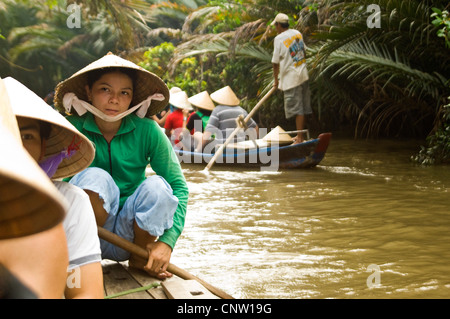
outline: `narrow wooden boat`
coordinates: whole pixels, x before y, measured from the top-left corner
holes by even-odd
[[[226,148],[221,156],[217,158],[215,165],[223,165],[244,167],[251,168],[265,168],[269,170],[305,168],[310,168],[319,164],[325,156],[332,134],[330,133],[322,133],[317,138],[308,140],[300,144],[282,146],[259,143],[260,139],[256,141],[258,147],[256,147],[252,141],[248,141],[239,143],[235,143]],[[174,150],[179,159],[180,163],[206,165],[213,158],[213,154],[200,153],[181,150]]]
[[[151,277],[145,271],[128,267],[128,262],[117,262],[104,259],[102,262],[104,286],[104,293],[107,299],[115,298],[152,299],[233,299],[232,296],[184,270],[170,263],[166,269],[174,275],[170,278],[161,280]],[[124,239],[102,227],[98,227],[99,237],[129,252],[146,259],[148,258],[148,251],[141,247],[129,241]]]
[[[117,262],[106,259],[102,261],[105,299],[221,299],[213,294],[206,288],[196,280],[185,280],[175,275],[172,277],[164,280],[160,280],[152,277],[143,271],[129,267],[127,262]]]

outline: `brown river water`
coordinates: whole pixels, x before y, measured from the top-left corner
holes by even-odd
[[[450,166],[423,167],[412,164],[408,158],[418,151],[420,143],[405,141],[358,141],[332,138],[326,157],[316,168],[276,172],[212,167],[209,175],[202,172],[203,166],[182,164],[190,191],[190,196],[185,228],[172,255],[172,263],[184,269],[237,298],[338,298],[450,298]]]

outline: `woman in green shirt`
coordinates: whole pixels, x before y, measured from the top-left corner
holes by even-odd
[[[149,273],[161,279],[172,275],[166,271],[175,244],[183,229],[188,198],[188,188],[178,160],[169,141],[157,124],[150,117],[163,109],[168,102],[169,92],[163,81],[155,75],[126,60],[112,54],[108,54],[84,68],[68,79],[58,84],[55,96],[55,106],[69,113],[76,109],[67,119],[95,144],[96,155],[91,167],[73,177],[70,182],[84,189],[89,195],[96,216],[97,224],[149,250],[149,259],[145,261],[101,239],[102,257],[119,261],[129,259],[131,266],[145,269]],[[146,177],[146,170],[148,163],[156,174]]]

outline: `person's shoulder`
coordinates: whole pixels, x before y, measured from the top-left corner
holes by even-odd
[[[283,41],[287,38],[289,38],[295,35],[302,34],[296,29],[288,29],[283,32],[277,35],[275,39]]]
[[[177,114],[176,112],[173,112],[169,113],[166,119],[166,123],[168,120],[169,122],[173,120],[177,115]]]
[[[200,119],[201,118],[199,114],[196,112],[192,112],[191,114],[190,112],[189,118],[198,119]]]
[[[213,112],[215,111],[217,112],[222,110],[226,110],[232,108],[232,106],[218,104],[214,109]]]
[[[284,37],[282,33],[277,35],[276,35],[274,39],[274,43],[276,44],[276,43],[280,42],[281,38],[282,38]]]
[[[79,115],[70,114],[72,115],[66,115],[65,117],[71,124],[75,126],[80,125],[84,123],[86,119],[86,115],[82,116],[77,116]]]
[[[87,112],[81,116],[73,114],[69,115],[66,116],[66,118],[76,129],[84,134],[89,135],[90,132],[98,132],[98,128],[96,128],[97,125],[94,118],[93,114],[89,112]]]
[[[69,183],[62,181],[54,181],[53,183],[58,190],[64,197],[72,199],[78,198],[83,199],[88,199],[88,195],[79,187]]]
[[[132,114],[128,115],[133,122],[135,127],[136,127],[135,133],[143,139],[145,139],[149,138],[153,140],[159,137],[161,132],[162,132],[161,128],[157,122],[152,119],[146,117],[142,118],[141,118],[134,114]],[[166,124],[168,123],[166,120]]]
[[[218,104],[213,110],[211,116],[218,116],[218,114],[222,114],[223,112],[228,110],[231,107],[224,105]]]
[[[158,126],[157,122],[152,119],[147,117],[141,118],[134,114],[130,114],[129,116],[128,114],[129,119],[133,121],[133,123],[137,126],[148,128],[153,128]]]

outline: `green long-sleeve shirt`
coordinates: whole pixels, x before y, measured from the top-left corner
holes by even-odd
[[[82,116],[71,116],[67,118],[75,127],[95,144],[96,152],[94,160],[90,166],[102,168],[110,173],[120,190],[120,210],[126,200],[136,189],[146,177],[145,172],[148,163],[155,173],[164,178],[171,186],[174,194],[179,200],[178,206],[175,212],[173,226],[158,239],[173,248],[184,227],[185,218],[188,199],[188,188],[178,160],[169,141],[155,121],[146,118],[142,119],[133,114],[128,115],[122,119],[121,127],[110,143],[106,141],[95,122],[93,115],[89,112]]]

